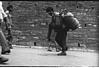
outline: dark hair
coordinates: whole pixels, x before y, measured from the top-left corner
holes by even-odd
[[[46,10],[46,12],[49,12],[54,11],[52,7],[47,7]]]
[[[10,12],[14,11],[13,10],[13,5],[11,5],[10,2],[6,9]]]

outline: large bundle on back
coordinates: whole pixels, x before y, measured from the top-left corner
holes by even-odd
[[[66,24],[64,25],[70,29],[74,30],[78,28],[79,28],[80,25],[78,20],[76,19],[78,18],[74,18],[73,16],[66,16],[62,17],[63,21],[62,19],[63,24]]]
[[[74,30],[78,28],[79,28],[80,25],[78,20],[76,19],[78,18],[74,18],[73,14],[69,12],[65,15],[60,15],[59,13],[55,13],[53,20],[54,29],[57,31],[58,31],[64,28],[65,26],[65,29],[68,29],[66,30],[70,29]],[[64,26],[64,27],[63,28],[63,26]]]

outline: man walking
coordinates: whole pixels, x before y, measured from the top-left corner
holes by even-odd
[[[51,16],[52,16],[52,20],[49,26],[48,33],[48,37],[47,38],[50,42],[50,37],[52,29],[55,29],[53,30],[57,33],[56,34],[55,40],[62,49],[62,52],[56,55],[66,55],[67,48],[66,43],[67,31],[68,33],[69,29],[68,27],[64,28],[62,27],[64,26],[59,26],[61,25],[57,26],[55,25],[56,21],[55,15],[54,11],[52,7],[48,7],[46,10],[47,13]],[[58,21],[56,22],[60,22],[62,21]]]
[[[2,52],[2,54],[4,54],[8,52],[9,54],[10,51],[8,46],[7,41],[2,31],[1,24],[3,22],[3,18],[6,17],[7,17],[7,16],[4,11],[2,6],[2,2],[0,0],[0,43],[1,47],[2,47],[0,51],[3,51]],[[0,53],[0,63],[4,63],[4,62],[8,61],[8,59],[1,56],[1,52]]]
[[[11,49],[13,48],[12,45],[13,38],[12,33],[12,29],[11,31],[12,26],[12,15],[11,15],[13,11],[13,4],[12,6],[9,2],[5,12],[6,13],[10,23],[11,23],[9,26],[8,23],[7,24],[5,20],[6,27],[7,33],[8,31],[7,38],[7,40],[10,42],[8,42]]]

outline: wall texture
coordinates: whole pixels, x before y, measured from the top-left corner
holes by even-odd
[[[13,22],[16,26],[17,27],[13,27],[13,32],[14,38],[20,39],[18,41],[18,43],[22,44],[21,43],[37,41],[42,42],[42,41],[44,42],[45,37],[46,39],[48,24],[50,21],[50,17],[45,13],[44,9],[48,6],[52,6],[55,10],[55,11],[59,11],[64,8],[66,8],[74,14],[76,18],[80,21],[82,28],[71,32],[68,32],[67,42],[68,44],[73,43],[78,43],[78,42],[82,44],[88,45],[88,47],[94,46],[98,45],[97,34],[98,36],[97,28],[98,30],[97,23],[97,18],[98,16],[96,15],[97,7],[98,2],[96,1],[3,1],[4,10],[7,6],[7,3],[10,2],[14,7],[14,11],[12,15],[13,15]]]

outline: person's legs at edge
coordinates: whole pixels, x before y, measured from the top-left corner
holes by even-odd
[[[0,42],[2,49],[1,53],[3,54],[10,53],[10,49],[8,45],[8,42],[5,37],[2,31],[2,29],[0,29]]]
[[[1,64],[8,61],[9,59],[2,56],[1,53],[2,49],[1,46],[1,42],[0,44],[0,64]]]
[[[57,33],[55,39],[56,41],[62,49],[62,52],[57,55],[66,55],[67,48],[66,44],[66,40],[67,32],[68,31],[62,30],[58,32]]]
[[[13,38],[11,33],[11,29],[9,29],[8,32],[7,41],[8,39],[8,44],[11,50],[12,48],[13,50],[12,44]]]

